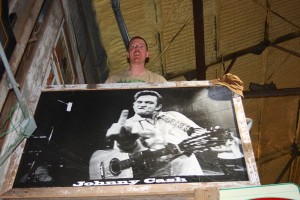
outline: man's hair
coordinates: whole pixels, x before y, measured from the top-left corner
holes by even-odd
[[[139,36],[134,36],[136,37],[132,37],[129,42],[128,45],[127,50],[129,50],[130,44],[134,39],[139,39],[143,40],[146,46],[146,50],[148,50],[148,45],[145,39]]]
[[[134,97],[135,102],[140,96],[143,96],[148,95],[155,96],[157,97],[157,102],[159,103],[163,98],[158,92],[151,90],[142,90],[144,91],[137,92]]]

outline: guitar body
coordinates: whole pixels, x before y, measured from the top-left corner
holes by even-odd
[[[106,179],[127,178],[133,178],[133,172],[131,167],[123,169],[119,169],[119,167],[118,162],[124,160],[129,160],[129,155],[126,153],[122,153],[118,151],[114,150],[97,150],[92,154],[89,165],[89,172],[90,178],[91,180],[96,179]]]
[[[130,154],[126,153],[122,153],[116,150],[98,150],[93,153],[90,160],[89,167],[89,175],[91,180],[107,179],[128,178],[136,178],[149,177],[153,173],[164,166],[170,162],[156,160],[164,155],[168,155],[171,153],[164,148],[157,151],[153,151],[147,150]]]
[[[128,178],[137,178],[148,177],[167,166],[173,160],[184,153],[184,154],[189,155],[198,151],[202,152],[206,148],[212,147],[220,145],[225,145],[225,142],[232,138],[230,132],[223,129],[212,129],[206,135],[201,133],[189,137],[177,145],[170,143],[166,144],[165,147],[154,151],[149,149],[147,150],[130,154],[126,153],[122,153],[116,150],[101,150],[95,151],[91,157],[89,165],[89,171],[90,179],[105,179]]]

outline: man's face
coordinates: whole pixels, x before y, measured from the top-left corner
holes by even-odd
[[[130,63],[137,64],[144,64],[146,59],[147,58],[149,57],[149,53],[146,46],[145,42],[141,39],[139,38],[135,38],[137,39],[133,39],[129,44],[128,51],[128,57],[130,61]]]
[[[156,96],[148,95],[144,95],[144,96],[137,97],[139,98],[133,103],[133,108],[136,114],[137,114],[143,117],[152,117],[155,111],[159,111],[161,107],[161,105],[156,101],[158,100]]]

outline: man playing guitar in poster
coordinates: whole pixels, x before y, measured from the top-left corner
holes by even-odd
[[[112,124],[106,133],[106,137],[114,141],[114,150],[100,150],[95,152],[92,156],[90,162],[90,179],[121,178],[134,178],[172,176],[202,176],[203,172],[199,163],[194,153],[209,150],[207,149],[218,151],[218,147],[229,145],[231,158],[240,158],[244,156],[239,149],[240,142],[238,138],[234,137],[232,133],[220,129],[208,130],[199,126],[181,113],[173,111],[163,112],[161,103],[162,97],[158,92],[150,90],[143,90],[135,94],[134,99],[133,108],[135,113],[133,117],[128,118],[129,110],[123,110],[117,123]]]

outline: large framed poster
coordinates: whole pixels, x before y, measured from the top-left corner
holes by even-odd
[[[192,192],[197,188],[206,187],[214,185],[220,188],[236,187],[243,185],[258,185],[259,181],[242,104],[242,99],[224,86],[213,86],[207,81],[196,81],[194,82],[172,82],[160,84],[102,84],[96,85],[50,86],[43,89],[34,115],[37,125],[37,129],[27,141],[14,180],[12,189],[3,196],[32,195],[36,193],[35,197],[47,197],[51,193],[51,197],[66,197],[66,193],[71,196],[109,196],[136,193],[143,196],[144,191],[156,193],[163,190],[170,193],[187,192]]]

